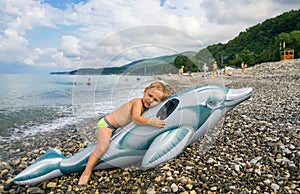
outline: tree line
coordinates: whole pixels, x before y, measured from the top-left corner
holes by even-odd
[[[208,46],[207,48],[201,50],[193,57],[187,57],[183,55],[178,55],[174,61],[174,65],[178,68],[183,65],[186,67],[185,70],[194,71],[200,68],[203,63],[211,64],[216,60],[220,67],[226,66],[239,67],[242,62],[247,63],[249,67],[259,63],[278,61],[280,60],[280,51],[287,49],[294,49],[295,53],[295,58],[300,58],[300,10],[292,10],[282,14],[274,18],[268,19],[265,21],[249,28],[239,34],[238,36],[224,44],[220,43]]]

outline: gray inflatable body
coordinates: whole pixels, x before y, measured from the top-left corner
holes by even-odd
[[[175,157],[179,154],[190,144],[198,140],[202,136],[212,127],[232,108],[251,97],[253,91],[252,88],[232,89],[218,85],[206,85],[184,91],[177,94],[173,95],[158,105],[144,112],[142,116],[150,118],[158,117],[166,121],[166,126],[162,129],[155,128],[150,126],[140,126],[132,122],[116,131],[112,137],[110,146],[107,152],[99,161],[94,169],[103,169],[136,165],[144,169],[152,168]],[[18,184],[35,184],[45,180],[57,177],[66,174],[83,171],[88,160],[89,155],[94,151],[96,143],[94,143],[70,157],[65,157],[58,149],[51,149],[37,160],[36,162],[23,171],[14,178],[14,182]]]

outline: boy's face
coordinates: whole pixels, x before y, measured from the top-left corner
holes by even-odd
[[[164,96],[164,93],[161,91],[155,88],[150,88],[152,89],[145,89],[143,98],[142,100],[145,107],[148,108],[158,105],[162,100]]]

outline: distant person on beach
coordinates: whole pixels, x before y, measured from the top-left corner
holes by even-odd
[[[91,79],[89,77],[88,80],[87,85],[91,85]]]
[[[179,75],[182,76],[184,71],[184,66],[181,66],[180,70],[179,68]]]
[[[244,75],[246,73],[247,65],[245,62],[244,67]]]
[[[243,75],[245,72],[245,65],[243,61],[241,64],[241,71]]]
[[[202,68],[202,72],[203,71],[202,77],[205,77],[208,70],[207,64],[205,62]]]
[[[118,108],[113,112],[100,119],[97,126],[97,142],[96,147],[94,151],[90,156],[88,162],[84,171],[81,176],[78,185],[87,185],[89,179],[91,175],[93,169],[97,163],[100,158],[105,154],[109,146],[111,137],[117,128],[121,127],[126,125],[132,121],[139,125],[150,125],[157,128],[165,128],[165,121],[158,118],[148,118],[142,117],[142,113],[148,108],[153,107],[157,105],[171,94],[169,87],[165,85],[161,82],[154,82],[144,89],[144,93],[142,98],[136,98],[131,100]]]
[[[226,66],[224,66],[223,73],[224,77],[226,74]]]
[[[218,66],[216,60],[213,65],[213,73],[212,71],[213,75],[212,74],[213,78],[216,74],[218,77]]]

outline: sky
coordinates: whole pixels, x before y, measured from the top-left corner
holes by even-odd
[[[212,44],[225,43],[234,38],[241,32],[252,26],[291,10],[300,10],[300,0],[294,0],[183,0],[114,0],[110,1],[104,0],[0,0],[0,73],[43,73],[53,71],[67,71],[85,67],[92,67],[97,68],[109,66],[121,66],[140,59],[173,54],[188,51],[198,51]]]

